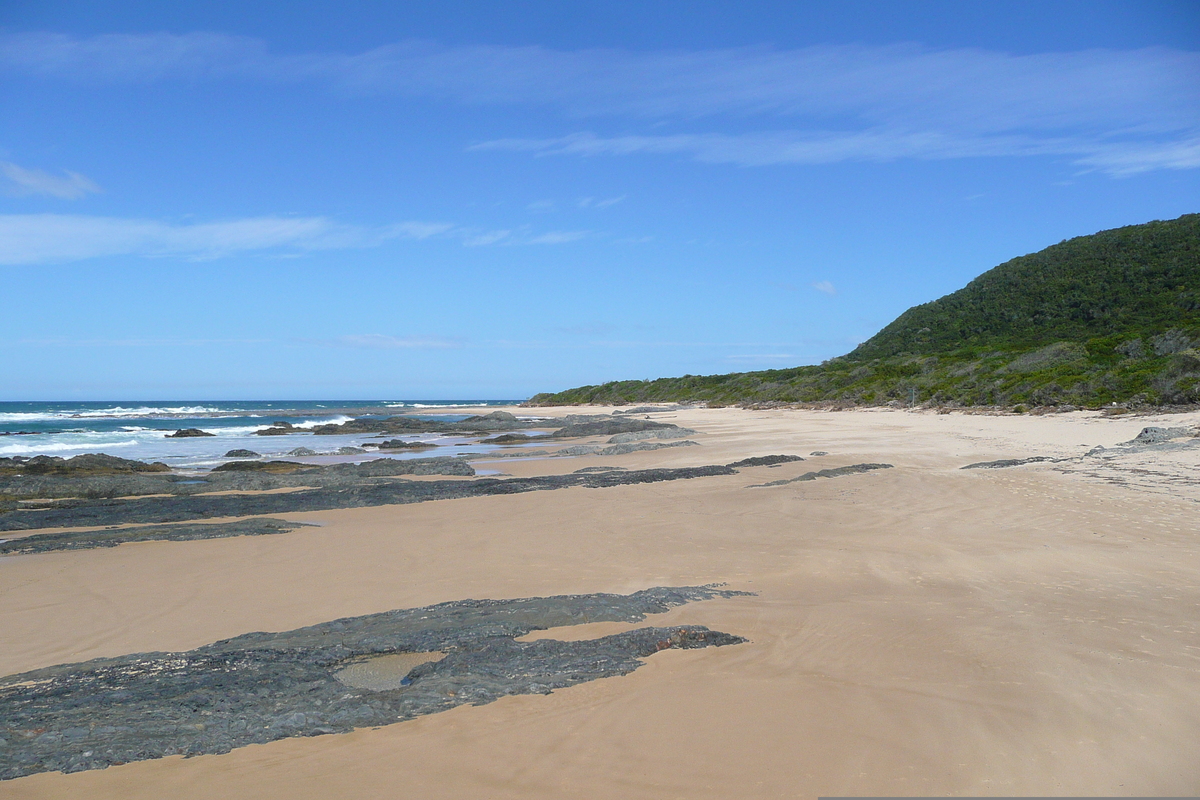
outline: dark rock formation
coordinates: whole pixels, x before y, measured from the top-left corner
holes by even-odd
[[[733,462],[730,466],[736,468],[743,467],[769,466],[805,461],[803,457],[792,455],[767,455],[767,456],[747,458],[737,462]]]
[[[532,631],[596,621],[636,622],[688,602],[744,594],[707,587],[653,588],[626,596],[597,594],[500,601],[470,600],[344,619],[281,633],[251,633],[181,653],[146,653],[46,668],[0,679],[0,780],[49,771],[73,772],[165,756],[225,753],[237,747],[297,736],[313,736],[399,722],[465,704],[482,705],[508,695],[544,693],[583,682],[630,673],[647,657],[667,648],[691,649],[736,644],[746,640],[699,626],[643,628],[594,640],[516,642],[517,638]],[[345,675],[366,659],[415,653],[405,663],[419,662],[386,688],[356,688]]]
[[[181,438],[204,437],[212,437],[216,435],[196,428],[189,428],[177,430],[173,433],[169,434],[164,438]]]
[[[993,469],[1013,467],[1031,463],[1063,461],[1068,459],[1058,459],[1042,456],[1019,459],[1003,459],[991,461],[973,463],[962,467],[959,469]]]
[[[632,419],[618,419],[609,417],[597,420],[567,424],[552,435],[556,438],[561,438],[595,436],[608,436],[624,433],[656,429],[677,428],[675,425],[644,420]]]
[[[480,440],[479,444],[508,444],[527,443],[539,439],[543,439],[546,437],[537,437],[517,433],[519,434],[504,434],[497,436]]]
[[[469,417],[460,421],[424,420],[402,415],[378,419],[366,417],[352,420],[339,424],[316,425],[311,431],[317,435],[372,434],[384,435],[429,432],[453,433],[458,432],[486,432],[511,430],[515,428],[533,428],[556,424],[551,421],[520,420],[508,413],[499,411],[486,415]]]
[[[596,445],[575,445],[562,448],[555,453],[560,456],[578,456],[593,455],[610,456],[627,454],[638,451],[656,450],[670,448],[688,446],[697,446],[697,442],[687,441],[665,443],[659,442],[636,442],[604,446]]]
[[[672,426],[665,428],[658,428],[617,434],[608,439],[608,444],[620,444],[652,439],[672,439],[683,438],[696,434],[696,430]]]
[[[93,531],[38,534],[0,541],[0,555],[26,555],[45,552],[112,547],[128,542],[149,541],[183,541],[240,536],[278,534],[310,526],[305,523],[289,522],[271,518],[251,518],[227,523],[198,524],[190,523],[131,527]]]
[[[480,415],[468,417],[462,421],[462,425],[475,425],[497,423],[507,426],[518,422],[518,418],[514,415],[508,412],[500,411],[495,411],[485,415]]]
[[[640,406],[623,409],[619,408],[613,411],[613,415],[626,415],[676,411],[683,410],[690,410],[693,406],[673,405],[667,406]]]
[[[360,464],[339,464],[289,475],[240,474],[238,478],[259,480],[261,486],[326,484],[318,488],[279,493],[227,494],[193,494],[102,500],[68,499],[44,506],[0,513],[0,530],[25,530],[54,527],[86,527],[135,523],[160,523],[203,519],[283,514],[304,511],[414,503],[433,500],[520,493],[576,487],[595,488],[737,474],[733,468],[722,466],[657,469],[590,475],[556,475],[506,479],[488,478],[466,481],[363,481],[376,475],[419,474],[413,462],[425,461],[427,469],[461,470],[460,474],[473,474],[472,468],[462,459],[422,459],[405,461],[381,459]],[[208,473],[214,480],[223,473]]]
[[[40,455],[28,458],[0,459],[0,474],[23,474],[29,476],[76,476],[121,475],[139,473],[153,473],[170,472],[170,467],[161,462],[149,463],[116,457],[104,454],[83,454],[67,459],[55,456]]]
[[[258,461],[232,461],[213,468],[210,472],[264,472],[278,474],[285,474],[295,472],[299,470],[306,470],[317,469],[311,465],[288,461],[275,460],[266,462]]]
[[[775,481],[754,485],[747,488],[761,488],[777,486],[800,482],[812,481],[821,478],[832,478],[861,473],[881,469],[893,468],[893,465],[881,463],[863,463],[853,465],[805,473],[795,478]]]
[[[1144,428],[1134,439],[1121,444],[1130,445],[1158,444],[1181,438],[1197,436],[1197,432],[1185,427],[1174,427],[1168,428],[1152,426]]]
[[[302,429],[296,429],[292,423],[285,421],[277,421],[272,423],[270,427],[255,431],[255,435],[263,436],[284,435],[293,433],[302,432]]]
[[[425,442],[413,441],[405,441],[398,439],[390,439],[379,443],[378,446],[380,450],[417,450],[428,449],[437,447],[437,445]]]
[[[295,487],[311,487],[350,488],[370,479],[404,475],[440,475],[473,476],[475,471],[464,460],[453,458],[430,458],[399,460],[386,458],[360,464],[339,464],[324,466],[306,464],[292,472],[260,471],[252,467],[213,471],[197,476],[172,474],[54,475],[32,475],[17,473],[8,478],[0,471],[0,495],[25,498],[106,498],[161,494],[187,495],[223,491],[256,491]]]
[[[262,455],[247,449],[234,449],[227,452],[224,456],[226,458],[258,458]]]

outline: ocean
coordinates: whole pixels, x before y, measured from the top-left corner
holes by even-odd
[[[222,456],[232,449],[248,449],[270,458],[282,458],[295,448],[306,447],[324,454],[333,454],[341,447],[355,446],[372,439],[362,434],[313,437],[308,431],[317,425],[344,422],[357,417],[383,417],[402,414],[428,419],[459,420],[467,415],[455,411],[467,407],[513,405],[520,401],[506,400],[455,401],[336,401],[14,402],[0,402],[0,457],[47,455],[69,457],[85,453],[101,453],[145,461],[160,461],[178,469],[209,469],[228,460]],[[399,458],[424,457],[484,451],[491,449],[454,436],[423,434],[403,436],[404,440],[428,441],[440,449],[390,455]],[[298,432],[279,436],[259,436],[254,434],[277,420],[288,420]],[[184,428],[197,428],[215,435],[210,437],[168,438],[168,434]],[[316,463],[347,460],[344,456],[327,455],[302,459]]]

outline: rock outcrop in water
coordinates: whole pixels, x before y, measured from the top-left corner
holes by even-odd
[[[179,429],[164,438],[184,438],[207,437],[215,437],[215,434],[195,428]]]
[[[532,442],[546,437],[538,437],[517,433],[515,434],[504,434],[480,440],[478,444],[519,444]]]
[[[140,461],[120,458],[104,454],[82,454],[68,459],[55,456],[40,455],[29,458],[18,457],[12,458],[0,458],[0,476],[9,475],[42,476],[78,476],[123,475],[138,473],[161,473],[170,471],[170,467],[161,462],[148,463]]]
[[[461,421],[425,420],[402,415],[383,418],[359,418],[342,423],[318,425],[312,428],[312,433],[317,435],[373,434],[380,435],[423,433],[463,433],[501,431],[517,429],[555,426],[554,420],[521,420],[507,412],[498,411],[485,415],[469,417]]]
[[[289,474],[308,468],[308,465],[297,462],[278,460],[271,461],[232,461],[213,468],[210,472],[256,472],[278,474]]]
[[[381,450],[421,450],[435,448],[437,445],[425,442],[413,441],[405,441],[398,439],[393,439],[380,442],[377,447]]]
[[[235,748],[292,737],[347,732],[355,728],[392,724],[466,704],[482,705],[508,695],[541,694],[583,682],[631,673],[649,656],[666,649],[693,649],[742,643],[743,638],[697,626],[639,629],[594,640],[517,642],[517,638],[533,631],[598,621],[637,622],[685,603],[747,594],[704,586],[649,589],[629,595],[592,594],[510,600],[470,600],[342,619],[282,633],[250,633],[185,652],[139,654],[50,667],[0,679],[0,780],[49,771],[74,772],[166,756],[227,753]],[[344,676],[367,659],[415,654],[404,663],[420,662],[384,689],[358,688]]]
[[[255,491],[299,487],[349,488],[376,479],[410,475],[447,475],[469,477],[476,473],[464,459],[438,457],[401,460],[383,458],[358,464],[338,464],[322,466],[292,462],[283,470],[227,465],[201,475],[179,475],[164,471],[158,474],[134,473],[88,474],[0,474],[0,498],[109,498],[161,494],[184,495],[232,491]],[[243,465],[263,462],[228,462]]]

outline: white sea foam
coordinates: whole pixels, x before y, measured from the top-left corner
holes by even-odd
[[[0,413],[0,424],[11,422],[29,422],[54,420],[62,418],[61,414],[37,412],[14,412],[12,413]]]
[[[409,407],[418,408],[471,408],[487,404],[471,403],[456,403],[434,404],[412,403]]]
[[[308,420],[298,423],[293,423],[292,427],[300,429],[310,429],[319,425],[332,424],[342,424],[350,421],[355,418],[348,416],[340,415],[335,417],[315,420]],[[269,427],[267,426],[259,426],[262,427]]]
[[[29,422],[80,419],[129,418],[167,416],[185,416],[191,414],[237,413],[238,409],[206,406],[196,406],[152,407],[148,406],[134,407],[113,406],[108,408],[98,409],[71,408],[54,411],[26,412],[12,412],[0,413],[0,424],[11,422]]]
[[[101,445],[80,443],[70,443],[60,442],[40,444],[19,444],[0,446],[0,455],[8,456],[45,454],[56,452],[83,451],[102,446],[104,448],[136,446],[141,443],[134,440],[129,441],[106,442]]]

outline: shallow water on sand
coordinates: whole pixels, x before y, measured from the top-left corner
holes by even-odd
[[[407,676],[416,666],[439,661],[446,656],[443,652],[401,653],[379,656],[352,664],[338,671],[335,675],[341,682],[354,688],[382,691],[398,689],[406,685]]]

